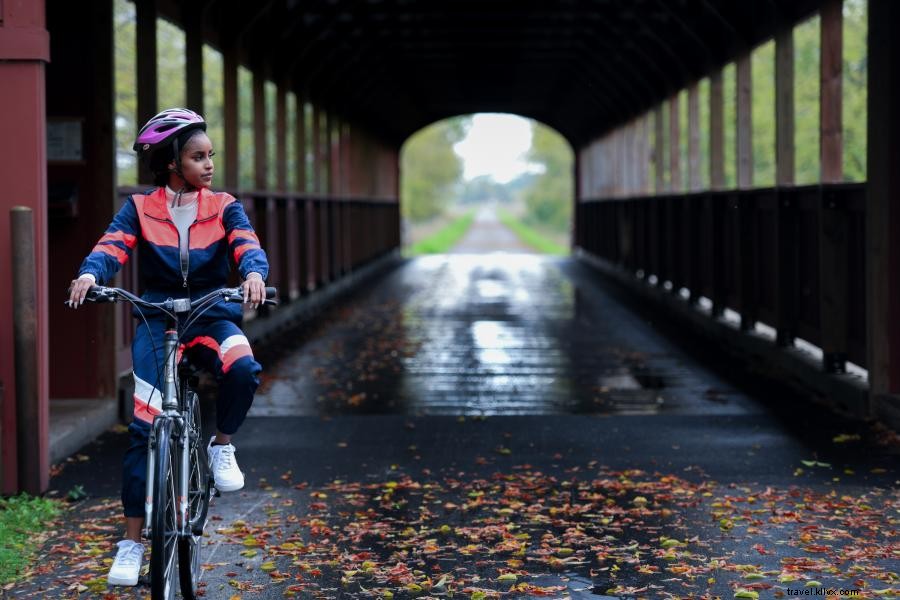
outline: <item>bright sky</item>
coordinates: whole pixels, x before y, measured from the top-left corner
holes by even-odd
[[[524,118],[510,114],[482,113],[474,116],[466,137],[454,146],[454,150],[464,160],[464,178],[468,180],[481,175],[491,175],[498,183],[506,183],[522,173],[531,170],[523,155],[531,146],[530,122]]]

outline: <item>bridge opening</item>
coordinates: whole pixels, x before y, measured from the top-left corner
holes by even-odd
[[[440,120],[418,131],[405,142],[401,151],[400,196],[404,253],[410,256],[438,253],[479,253],[502,252],[568,255],[570,247],[574,193],[574,153],[568,142],[555,130],[535,120],[510,114],[479,113]]]

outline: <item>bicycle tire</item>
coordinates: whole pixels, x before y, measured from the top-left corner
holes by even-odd
[[[177,500],[175,494],[175,469],[174,452],[175,448],[172,437],[173,421],[166,417],[157,417],[153,424],[155,432],[153,501],[150,526],[151,542],[150,573],[152,600],[172,600],[175,596],[176,547],[178,538],[177,525]]]
[[[199,578],[201,571],[200,552],[203,530],[206,524],[210,495],[210,483],[208,459],[200,430],[199,403],[195,392],[187,391],[190,402],[190,421],[189,425],[190,445],[188,492],[189,496],[188,507],[190,537],[178,539],[179,576],[182,595],[185,600],[195,600],[201,596],[198,594]]]

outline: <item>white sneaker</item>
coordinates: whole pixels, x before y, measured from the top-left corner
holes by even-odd
[[[108,585],[134,586],[137,584],[143,559],[144,549],[143,545],[130,539],[126,539],[118,542],[118,550],[116,556],[108,574]]]
[[[244,485],[244,476],[237,464],[235,457],[235,448],[232,444],[218,445],[212,445],[213,437],[207,449],[210,463],[210,469],[213,475],[215,483],[215,487],[222,492],[227,492],[236,491],[242,489]]]

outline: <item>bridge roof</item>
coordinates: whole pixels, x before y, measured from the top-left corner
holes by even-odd
[[[425,125],[449,116],[477,112],[510,112],[540,120],[561,132],[576,146],[643,111],[773,35],[777,27],[791,25],[808,16],[822,3],[818,0],[772,0],[747,2],[730,0],[278,0],[250,3],[245,0],[208,0],[205,23],[209,38],[239,37],[250,60],[267,65],[274,78],[288,77],[298,89],[308,89],[310,97],[398,143]],[[186,0],[170,0],[173,9]]]

